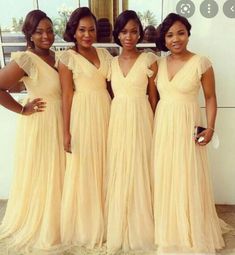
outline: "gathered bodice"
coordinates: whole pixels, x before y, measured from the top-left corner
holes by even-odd
[[[201,86],[201,77],[204,72],[212,65],[207,58],[197,55],[193,55],[181,68],[174,76],[170,81],[169,79],[167,65],[167,57],[162,58],[159,63],[159,66],[157,78],[157,87],[160,95],[160,99],[165,101],[184,102],[196,102],[198,97],[199,90]]]
[[[99,58],[100,63],[100,67],[97,67],[80,54],[71,49],[64,52],[59,56],[59,60],[64,64],[72,71],[73,77],[74,87],[75,93],[91,93],[95,92],[106,91],[107,83],[106,85],[106,80],[109,73],[110,63],[112,57],[106,49],[97,48],[96,50]]]
[[[111,65],[111,80],[113,92],[115,97],[119,97],[123,96],[127,97],[142,97],[146,96],[147,87],[148,85],[148,78],[152,76],[154,72],[149,68],[153,62],[157,60],[157,56],[152,53],[141,53],[138,57],[135,62],[126,76],[124,76],[121,69],[119,64],[118,57],[114,58]]]
[[[30,51],[26,51],[24,52],[20,52],[12,53],[12,59],[24,70],[27,75],[22,78],[28,93],[28,97],[33,98],[40,97],[44,99],[61,99],[61,89],[58,72],[38,56]]]

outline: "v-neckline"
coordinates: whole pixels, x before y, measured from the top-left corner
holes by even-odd
[[[70,49],[73,53],[79,56],[89,64],[94,67],[97,71],[100,70],[101,66],[101,59],[99,54],[99,50],[97,49],[95,49],[99,62],[99,64],[98,68],[95,64],[88,60],[88,59],[78,52],[72,49]]]
[[[52,66],[45,61],[39,56],[33,52],[28,50],[27,52],[29,52],[29,53],[34,55],[35,56],[47,66],[51,68],[53,70],[58,74],[58,71],[55,67],[56,61],[54,65],[55,66]]]
[[[126,75],[124,75],[119,62],[119,55],[117,58],[117,63],[121,74],[124,79],[126,79],[136,64],[140,57],[143,53],[140,53],[134,62]]]
[[[191,62],[191,61],[194,57],[195,56],[197,55],[195,54],[193,54],[181,67],[173,76],[170,80],[169,76],[168,65],[167,57],[165,58],[166,70],[166,74],[168,82],[171,83],[185,67],[186,65],[187,67],[187,64]]]

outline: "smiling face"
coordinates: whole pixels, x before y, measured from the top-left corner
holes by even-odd
[[[40,21],[35,31],[32,35],[32,39],[31,40],[33,41],[35,49],[49,49],[52,45],[54,41],[54,36],[53,27],[51,21],[45,18]]]
[[[74,35],[78,46],[84,48],[90,48],[92,45],[96,40],[96,25],[94,20],[92,17],[88,16],[81,19],[80,20],[76,30],[75,35]]]
[[[176,21],[169,29],[166,34],[165,37],[165,46],[172,52],[170,53],[179,54],[184,52],[187,50],[187,46],[189,38],[188,32],[184,24],[178,21]]]
[[[136,45],[140,37],[140,31],[138,23],[134,20],[129,20],[122,30],[120,32],[118,36],[118,37],[123,48],[130,50],[136,47]]]

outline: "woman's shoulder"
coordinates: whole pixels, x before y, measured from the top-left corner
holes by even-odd
[[[154,63],[158,63],[159,59],[159,55],[158,57],[155,53],[151,52],[142,52],[140,57],[142,56],[142,60],[146,66],[147,65],[149,67]]]
[[[11,60],[16,62],[17,64],[30,78],[35,79],[37,78],[38,70],[37,61],[34,60],[38,57],[38,56],[28,50],[21,52],[13,52],[11,55]]]
[[[114,58],[113,57],[110,53],[106,48],[96,48],[97,54],[104,59],[110,61]]]
[[[191,52],[192,56],[190,57],[196,60],[200,63],[202,62],[206,62],[210,61],[208,57],[204,55],[197,53]]]
[[[212,67],[212,63],[210,59],[208,59],[210,58],[204,55],[201,55],[197,54],[198,62],[198,68],[200,75],[204,73],[210,68]]]
[[[196,54],[196,55],[200,61],[201,62],[210,62],[211,64],[211,60],[209,59],[210,58],[204,55]]]
[[[29,51],[27,49],[26,51],[22,51],[12,52],[11,55],[11,60],[22,61],[29,61],[33,58],[32,57]]]

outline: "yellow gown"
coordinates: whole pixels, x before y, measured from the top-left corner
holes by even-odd
[[[151,141],[152,137],[153,113],[146,93],[148,82],[148,77],[152,77],[153,73],[149,68],[153,62],[156,62],[157,58],[153,53],[141,53],[125,78],[119,66],[118,57],[113,58],[111,69],[111,80],[114,97],[111,107],[111,115],[108,135],[107,156],[107,187],[106,208],[107,254],[126,254],[139,252],[145,254],[152,252],[154,244],[154,224],[152,202],[152,174],[150,168]]]
[[[74,92],[71,113],[71,121],[70,125],[71,139],[71,147],[72,153],[67,155],[67,162],[63,194],[62,202],[61,225],[61,233],[63,242],[66,246],[71,247],[70,253],[80,254],[83,250],[87,252],[100,254],[104,236],[104,217],[103,213],[104,207],[104,191],[103,189],[106,164],[106,147],[108,127],[110,111],[110,97],[106,87],[106,82],[112,57],[106,49],[96,48],[101,67],[97,68],[85,58],[81,55],[70,49],[63,53],[60,57],[60,61],[68,67],[72,71],[74,84]]]
[[[215,208],[207,157],[207,147],[196,145],[193,136],[195,126],[204,126],[201,119],[200,108],[198,102],[198,94],[201,87],[201,76],[211,65],[210,61],[206,58],[198,55],[193,55],[176,74],[170,81],[168,77],[166,58],[160,59],[157,82],[157,86],[160,96],[160,100],[157,106],[154,125],[153,146],[154,186],[154,205],[155,227],[155,243],[162,252],[173,252],[174,255],[181,252],[202,253],[212,252],[224,246],[220,224]]]
[[[61,107],[61,92],[58,72],[31,51],[12,53],[12,60],[16,62],[18,66],[24,70],[27,75],[22,78],[28,92],[26,100],[32,100],[35,98],[41,98],[47,102],[45,112],[37,112],[29,116],[19,116],[19,121],[17,133],[14,174],[5,216],[0,227],[0,235],[1,243],[7,241],[9,251],[2,251],[4,255],[11,254],[24,254],[30,252],[34,254],[60,254],[61,243],[60,232],[60,219],[61,201],[63,182],[65,167],[65,156],[63,148],[62,114]],[[16,253],[9,253],[16,250]]]

